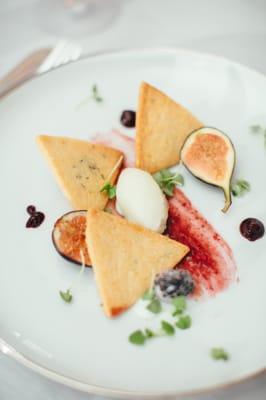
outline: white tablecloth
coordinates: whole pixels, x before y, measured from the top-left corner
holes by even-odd
[[[94,35],[89,35],[74,39],[82,45],[85,53],[108,49],[156,46],[176,46],[221,55],[235,60],[266,73],[266,0],[115,0],[119,6],[119,13],[111,26],[103,31]],[[45,47],[55,44],[59,38],[43,29],[38,18],[34,18],[30,10],[34,0],[0,0],[0,77],[30,52],[40,47]],[[80,393],[48,380],[30,371],[3,355],[0,355],[0,400],[71,400],[96,399],[96,397]],[[254,379],[233,387],[211,394],[197,396],[192,398],[199,400],[266,400],[266,374]]]

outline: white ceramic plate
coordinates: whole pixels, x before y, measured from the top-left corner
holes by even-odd
[[[0,106],[1,135],[0,140],[1,213],[0,327],[1,349],[25,364],[54,379],[85,391],[120,396],[155,396],[197,391],[233,382],[265,369],[266,361],[265,337],[266,267],[265,237],[252,244],[239,235],[239,223],[246,217],[256,217],[266,223],[266,152],[263,146],[263,138],[249,134],[248,127],[254,123],[266,124],[266,77],[227,60],[185,51],[161,50],[157,51],[135,51],[95,56],[61,68],[31,81],[1,101]],[[184,171],[186,182],[184,192],[231,245],[238,265],[239,281],[224,292],[209,300],[189,303],[189,311],[194,323],[190,330],[178,332],[173,338],[163,338],[152,341],[144,347],[137,347],[128,343],[128,335],[135,329],[157,324],[159,319],[144,321],[133,310],[114,320],[109,320],[103,315],[91,270],[86,270],[74,294],[74,301],[70,304],[63,303],[58,294],[60,289],[66,289],[77,275],[79,268],[61,258],[55,251],[51,242],[51,231],[55,220],[70,208],[55,182],[35,143],[35,135],[42,133],[88,139],[92,133],[118,128],[127,135],[135,133],[120,126],[119,117],[123,109],[136,109],[138,87],[141,80],[150,82],[187,107],[208,125],[215,126],[228,133],[235,145],[237,153],[236,176],[248,179],[253,189],[245,197],[235,200],[229,214],[223,215],[220,211],[223,202],[222,193],[197,181]],[[46,220],[40,228],[35,230],[25,229],[26,214],[25,207],[32,203],[46,213]],[[91,86],[96,82],[104,100],[101,105],[91,101],[77,111],[76,106],[90,94]],[[221,346],[227,349],[231,357],[229,362],[214,362],[208,354],[212,346]]]

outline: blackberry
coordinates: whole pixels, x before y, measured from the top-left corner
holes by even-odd
[[[265,233],[265,229],[263,223],[259,220],[255,218],[248,218],[241,222],[240,227],[240,231],[243,236],[250,241],[254,241],[261,238],[264,234]]]
[[[125,126],[126,127],[131,128],[135,127],[136,116],[136,112],[131,110],[126,110],[122,112],[120,119],[121,124]]]
[[[181,295],[185,296],[193,292],[195,285],[192,277],[190,273],[183,269],[172,270],[166,271],[156,275],[154,282],[154,290],[157,297],[163,300],[169,300]]]
[[[35,214],[36,210],[35,206],[31,205],[29,205],[26,210],[27,210],[28,214],[33,215]]]

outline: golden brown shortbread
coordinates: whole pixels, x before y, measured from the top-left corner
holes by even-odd
[[[172,268],[179,263],[189,250],[188,247],[167,237],[128,221],[118,216],[112,215],[106,212],[94,209],[90,209],[87,214],[86,242],[91,259],[96,280],[105,313],[109,317],[115,316],[123,312],[135,303],[151,285],[154,277],[157,273]]]
[[[182,106],[157,89],[147,83],[143,82],[140,87],[136,123],[136,166],[151,173],[170,167],[178,163],[180,159],[180,151],[187,136],[194,130],[204,125],[186,109]]]
[[[81,210],[90,208],[90,207],[103,209],[108,201],[107,194],[99,192],[107,180],[113,185],[119,172],[119,168],[123,158],[123,154],[119,151],[100,144],[96,144],[81,140],[65,137],[61,137],[41,135],[37,139],[38,144],[45,155],[52,169],[59,184],[66,196],[70,201],[74,209]]]

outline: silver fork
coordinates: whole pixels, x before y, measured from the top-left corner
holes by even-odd
[[[81,56],[82,50],[81,46],[75,43],[61,39],[53,49],[45,49],[39,50],[33,53],[19,64],[7,75],[0,81],[0,98],[4,97],[8,93],[16,88],[26,81],[37,75],[44,73],[57,67],[78,59]]]

